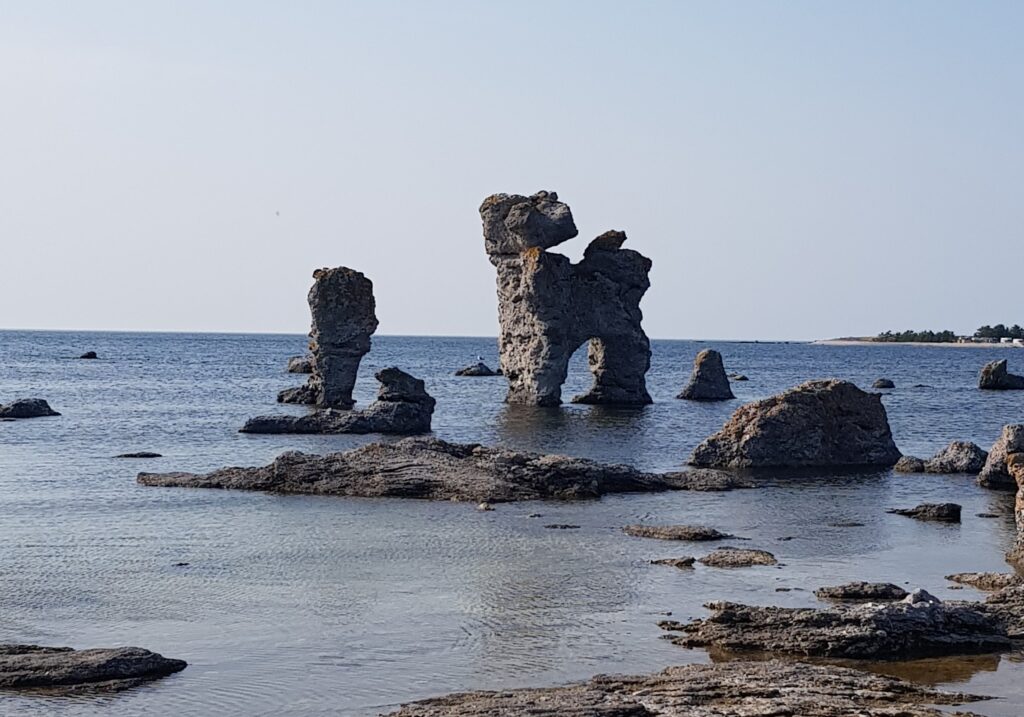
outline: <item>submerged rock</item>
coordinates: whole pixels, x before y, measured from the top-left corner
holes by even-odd
[[[873,583],[861,581],[856,581],[842,585],[823,587],[814,591],[815,595],[822,599],[856,601],[897,601],[905,599],[909,594],[906,590],[891,583]]]
[[[838,605],[826,609],[766,607],[751,606],[729,602],[714,602],[706,605],[713,615],[688,624],[662,622],[663,629],[681,633],[671,641],[685,647],[716,647],[728,650],[752,650],[820,657],[874,660],[902,660],[949,655],[977,654],[1007,650],[1012,644],[1003,625],[992,616],[972,605],[956,605],[921,599],[913,603],[901,602],[883,604]]]
[[[712,567],[732,568],[737,567],[745,567],[757,565],[776,565],[778,561],[772,553],[763,550],[735,548],[735,547],[724,546],[697,560],[702,564]]]
[[[1004,359],[986,364],[983,368],[979,377],[979,388],[986,390],[1024,390],[1024,376],[1015,375],[1008,372],[1008,361]]]
[[[893,468],[894,472],[911,474],[925,472],[925,461],[919,458],[912,456],[902,456]]]
[[[21,419],[38,417],[57,416],[61,415],[50,407],[46,400],[35,398],[19,399],[5,405],[0,405],[0,418]]]
[[[455,372],[455,376],[466,377],[489,377],[502,375],[501,371],[495,371],[482,362],[479,362],[460,369]]]
[[[737,468],[762,468],[841,466],[892,466],[899,460],[900,454],[894,443],[884,407],[878,394],[867,393],[848,382],[833,379],[806,382],[781,394],[740,407],[720,431],[700,444],[690,457],[690,463],[699,466]]]
[[[623,528],[623,532],[634,537],[650,538],[666,540],[693,541],[709,541],[735,537],[712,528],[703,526],[674,525],[670,526],[636,525],[628,525]]]
[[[895,389],[895,384],[892,380],[885,378],[880,378],[875,380],[871,387],[878,389]]]
[[[159,458],[163,456],[158,453],[146,451],[138,451],[140,452],[135,452],[119,454],[114,458]]]
[[[988,453],[974,443],[963,441],[953,441],[925,463],[925,471],[929,473],[946,474],[956,474],[963,473],[976,474],[980,472],[986,463]]]
[[[309,356],[295,356],[288,359],[287,366],[287,373],[298,373],[307,374],[312,373],[313,367],[313,359]]]
[[[671,475],[650,474],[622,465],[603,464],[585,459],[485,447],[477,444],[457,444],[426,437],[408,438],[391,443],[373,443],[354,450],[321,456],[292,452],[284,453],[268,466],[255,468],[225,468],[203,475],[183,473],[139,473],[138,482],[143,485],[254,490],[271,492],[372,497],[393,497],[497,503],[524,500],[549,499],[592,499],[608,493],[655,492],[678,488]]]
[[[563,687],[458,693],[411,703],[392,713],[390,717],[767,717],[942,717],[947,714],[933,705],[958,704],[984,698],[940,692],[898,679],[837,666],[805,664],[793,661],[734,661],[702,665],[695,664],[672,667],[650,676],[601,676]]]
[[[99,358],[95,351],[88,351],[83,354],[79,356],[79,359],[92,360]]]
[[[978,483],[983,486],[996,489],[1017,490],[1017,483],[1010,474],[1007,464],[1008,456],[1014,453],[1024,453],[1024,424],[1011,424],[1004,426],[1000,437],[992,447],[985,463],[978,477]]]
[[[726,400],[734,398],[724,367],[722,356],[717,350],[705,349],[697,354],[689,382],[677,398],[682,399],[707,401]]]
[[[380,384],[377,400],[365,409],[339,411],[331,409],[320,410],[304,416],[263,416],[249,419],[239,432],[247,433],[282,434],[321,434],[340,433],[363,434],[372,433],[409,435],[430,432],[435,400],[425,391],[424,382],[397,368],[393,367],[381,370],[375,375]]]
[[[564,255],[545,251],[578,235],[570,209],[554,192],[541,191],[531,196],[496,194],[485,199],[480,208],[486,252],[497,274],[500,331],[499,346],[501,368],[509,383],[506,402],[537,405],[559,405],[571,355],[587,341],[590,369],[595,380],[589,392],[572,400],[579,403],[636,405],[651,403],[644,377],[650,365],[650,343],[641,326],[642,315],[639,304],[649,285],[650,260],[635,251],[620,248],[627,236],[618,230],[604,233],[589,244],[580,263],[574,264]]]
[[[44,647],[36,645],[2,644],[0,648],[0,689],[55,688],[81,689],[86,688],[107,691],[121,690],[183,670],[188,664],[184,661],[170,658],[136,647],[126,647],[76,650],[66,647]]]
[[[889,509],[887,513],[900,515],[924,521],[951,522],[959,523],[961,519],[961,505],[953,503],[944,503],[940,504],[924,503],[913,508],[907,509]]]

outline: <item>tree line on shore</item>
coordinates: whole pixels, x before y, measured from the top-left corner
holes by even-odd
[[[956,343],[960,338],[954,331],[946,330],[936,332],[931,330],[921,331],[906,330],[897,332],[886,331],[877,335],[873,340],[881,342],[912,342],[935,343]],[[996,340],[1005,338],[1016,339],[1024,339],[1024,328],[1016,324],[1009,328],[1002,324],[998,324],[994,326],[984,325],[974,332],[973,337],[979,339],[991,339]]]

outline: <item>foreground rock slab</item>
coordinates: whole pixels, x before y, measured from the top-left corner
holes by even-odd
[[[963,694],[939,692],[901,680],[842,667],[775,661],[733,661],[707,665],[684,665],[646,676],[599,676],[582,683],[552,688],[459,693],[409,704],[392,713],[390,717],[768,717],[938,717],[949,714],[933,706],[959,704],[985,698]]]
[[[1004,359],[986,364],[981,371],[979,378],[979,388],[986,390],[1024,390],[1024,376],[1015,375],[1008,372],[1008,361]]]
[[[721,532],[716,529],[704,526],[674,525],[666,526],[644,525],[628,525],[623,528],[623,532],[634,537],[682,541],[711,541],[734,537],[726,533]]]
[[[879,395],[865,392],[851,383],[837,380],[819,380],[807,382],[776,396],[748,404],[738,409],[721,430],[698,446],[690,457],[690,463],[697,466],[734,468],[766,468],[844,466],[848,467],[893,466],[901,456],[893,440],[885,409]]]
[[[891,583],[875,583],[856,581],[842,585],[822,587],[814,591],[815,596],[822,599],[835,600],[862,601],[896,601],[905,599],[909,594],[906,590]]]
[[[685,488],[670,474],[660,475],[641,472],[627,466],[602,464],[584,459],[446,442],[435,438],[407,438],[391,443],[374,443],[346,452],[321,456],[292,452],[284,453],[268,466],[253,468],[226,468],[202,475],[183,473],[139,473],[138,483],[151,486],[236,489],[288,493],[347,496],[412,498],[496,503],[540,499],[592,499],[608,493],[653,492]]]
[[[729,602],[715,602],[706,604],[713,616],[686,624],[670,621],[661,622],[663,629],[680,633],[671,641],[685,647],[717,647],[729,650],[752,650],[822,657],[875,660],[900,660],[949,655],[997,652],[1008,649],[1011,645],[1006,629],[997,619],[973,606],[942,603],[929,596],[927,600],[883,604],[839,605],[826,609],[761,607]]]
[[[714,401],[734,399],[729,379],[725,371],[722,355],[717,350],[705,349],[698,353],[695,360],[691,376],[687,385],[677,397],[685,400]]]
[[[987,459],[978,477],[978,483],[985,487],[1007,490],[1017,490],[1017,484],[1010,472],[1007,463],[1009,456],[1016,453],[1024,453],[1024,424],[1011,424],[1004,426],[1000,436],[989,452]]]
[[[934,504],[925,503],[909,509],[892,509],[885,512],[900,515],[926,521],[957,523],[961,522],[961,512],[962,508],[959,504],[951,503]]]
[[[142,648],[128,647],[76,650],[65,647],[44,647],[36,645],[0,644],[0,689],[55,688],[87,688],[105,691],[115,691],[124,689],[183,670],[188,665],[185,661],[167,658]]]
[[[426,392],[423,381],[395,367],[380,370],[375,376],[380,383],[377,400],[364,410],[344,410],[324,409],[302,416],[261,416],[248,420],[239,432],[246,433],[277,434],[365,434],[372,433],[410,435],[430,432],[435,400]]]
[[[21,419],[38,417],[57,416],[61,415],[50,407],[46,400],[35,398],[19,399],[5,405],[0,405],[0,418]]]

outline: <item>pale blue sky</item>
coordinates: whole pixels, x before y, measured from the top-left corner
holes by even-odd
[[[305,332],[310,322],[305,297],[314,267],[348,265],[374,279],[381,334],[496,334],[494,272],[484,255],[477,206],[489,193],[554,189],[571,205],[582,235],[561,250],[576,258],[590,238],[611,227],[626,230],[630,246],[653,258],[652,286],[643,304],[647,332],[654,337],[804,339],[914,327],[968,331],[983,323],[1024,323],[1020,278],[1024,248],[1024,3],[968,2],[362,2],[32,2],[0,3],[0,327]]]

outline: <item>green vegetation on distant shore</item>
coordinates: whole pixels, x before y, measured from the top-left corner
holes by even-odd
[[[1020,339],[1024,339],[1024,328],[1016,324],[1009,328],[1002,324],[998,324],[994,326],[985,325],[981,327],[975,332],[974,337],[979,338],[987,338],[1000,339],[1005,338]]]
[[[900,332],[885,331],[870,340],[880,342],[908,342],[931,343],[957,343],[961,338],[951,330],[945,330],[937,332],[928,330],[924,331],[907,330]],[[973,334],[973,338],[997,340],[1005,338],[1018,339],[1024,339],[1024,328],[1016,324],[1008,328],[1001,323],[994,326],[985,325],[981,327]]]

